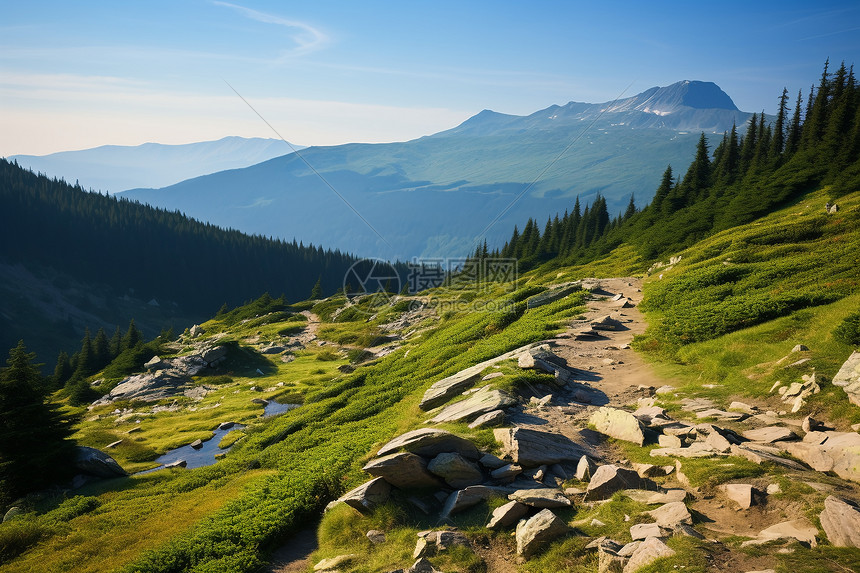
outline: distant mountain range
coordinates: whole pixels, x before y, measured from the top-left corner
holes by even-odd
[[[53,177],[61,178],[72,184],[77,181],[83,188],[112,193],[139,187],[162,187],[195,177],[223,170],[249,166],[293,152],[288,143],[277,139],[226,137],[220,140],[176,145],[149,143],[136,146],[124,146],[108,145],[90,149],[61,152],[43,156],[17,155],[8,157],[23,167]]]

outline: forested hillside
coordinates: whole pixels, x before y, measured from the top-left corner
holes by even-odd
[[[83,318],[70,321],[66,310],[55,316],[29,316],[28,321],[58,322],[49,335],[56,346],[64,340],[73,341],[52,350],[76,348],[85,328],[125,326],[135,315],[125,316],[113,309],[125,296],[152,303],[141,314],[153,308],[162,308],[162,313],[200,319],[213,315],[224,303],[234,307],[267,291],[293,300],[306,298],[319,279],[326,294],[341,287],[344,273],[353,260],[347,253],[249,235],[193,220],[181,214],[99,194],[24,170],[16,164],[0,159],[0,262],[10,267],[21,266],[32,272],[50,270],[59,290],[66,290],[72,280],[92,297],[98,294],[99,302],[87,306]],[[11,290],[0,304],[2,316],[16,317],[14,290],[32,288],[11,277],[3,287]],[[10,320],[0,345],[9,348],[25,335],[26,323]],[[54,359],[41,353],[45,349],[28,342],[28,347],[39,350],[42,361]],[[156,317],[147,322],[160,330]]]

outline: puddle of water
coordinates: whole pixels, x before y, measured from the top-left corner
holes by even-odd
[[[182,446],[173,450],[169,451],[156,459],[155,462],[161,464],[157,467],[149,470],[138,472],[138,474],[143,474],[163,469],[165,465],[184,459],[187,463],[186,469],[191,469],[211,465],[216,462],[215,454],[226,452],[231,448],[220,449],[218,445],[225,435],[233,431],[246,427],[240,424],[235,424],[231,428],[222,430],[218,429],[214,430],[214,436],[210,439],[203,442],[201,449],[195,449],[188,445]]]
[[[264,408],[264,412],[263,417],[265,418],[281,414],[285,412],[295,408],[299,406],[299,404],[294,404],[280,403],[273,400],[270,400]]]

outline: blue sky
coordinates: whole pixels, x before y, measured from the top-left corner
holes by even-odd
[[[406,140],[450,128],[484,108],[520,115],[570,101],[604,102],[638,93],[652,86],[693,79],[717,82],[744,111],[772,110],[784,85],[793,95],[817,80],[825,58],[860,64],[860,3],[854,2],[592,2],[377,2],[292,2],[191,0],[186,2],[3,2],[0,24],[0,156],[22,153],[40,154],[107,144],[182,143],[232,135],[274,137],[270,129],[225,85],[228,81],[288,140],[305,145]]]

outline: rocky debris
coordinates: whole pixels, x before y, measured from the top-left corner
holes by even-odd
[[[774,444],[805,463],[817,471],[825,472],[832,471],[843,479],[860,482],[860,434],[853,432],[829,432],[811,432],[807,434],[802,442],[779,442]]]
[[[783,402],[792,406],[791,412],[796,413],[804,406],[808,397],[821,391],[821,379],[814,372],[811,374],[804,374],[802,377],[802,382],[795,382],[787,386],[783,385],[778,382],[772,387],[771,392],[776,391],[779,393]],[[790,366],[798,366],[797,362]],[[808,361],[810,359],[803,359]]]
[[[524,489],[515,491],[507,496],[510,500],[519,502],[525,505],[537,508],[550,508],[571,507],[572,503],[560,490],[553,488],[536,488],[534,489]]]
[[[493,510],[492,516],[486,527],[491,530],[496,531],[510,527],[516,523],[527,514],[530,507],[517,501],[510,501],[510,502]]]
[[[170,367],[169,363],[162,361],[159,356],[154,356],[148,361],[144,364],[144,368],[149,371],[155,371]]]
[[[633,463],[632,466],[639,476],[645,478],[662,477],[668,475],[674,471],[674,466],[657,466],[652,464],[638,463]]]
[[[801,427],[802,430],[807,433],[820,430],[824,430],[825,428],[823,423],[815,419],[810,416],[807,416],[802,420]]]
[[[391,492],[391,486],[384,478],[377,477],[348,492],[330,504],[326,509],[329,509],[339,503],[345,503],[349,505],[362,513],[367,513],[388,500]]]
[[[664,535],[663,531],[657,523],[649,523],[647,524],[636,524],[630,528],[630,533],[631,537],[634,541],[639,540],[643,540],[649,537],[663,537]]]
[[[412,556],[415,559],[422,557],[430,557],[456,546],[470,547],[470,543],[465,535],[458,531],[444,530],[446,531],[424,531],[418,533],[418,540]]]
[[[516,404],[516,400],[506,392],[485,386],[464,400],[448,405],[431,420],[433,423],[450,422],[464,420],[468,421],[493,411],[502,409]]]
[[[737,411],[742,412],[746,414],[751,415],[755,414],[758,410],[758,408],[745,403],[737,401],[733,401],[729,406],[728,411]]]
[[[625,329],[622,323],[611,315],[605,315],[595,319],[590,322],[590,327],[595,330],[602,331],[619,331]]]
[[[527,559],[535,554],[538,550],[549,542],[568,533],[569,529],[566,523],[558,517],[549,509],[544,509],[529,519],[520,521],[516,529],[517,553]]]
[[[585,452],[582,447],[563,435],[522,428],[498,428],[494,430],[494,438],[501,443],[504,454],[520,465],[530,467],[545,464],[553,464],[568,461],[578,461]]]
[[[615,408],[603,406],[594,413],[589,420],[590,424],[595,426],[595,429],[599,432],[607,435],[616,439],[628,441],[636,444],[640,446],[644,445],[645,437],[640,420],[632,414],[626,411]]]
[[[757,447],[751,444],[745,444],[741,445],[732,445],[730,452],[732,455],[742,457],[758,464],[769,462],[796,470],[801,471],[807,469],[804,465],[792,460],[779,456],[774,453],[763,450],[761,446]]]
[[[486,427],[493,427],[502,425],[505,421],[505,412],[502,410],[493,410],[477,417],[467,426],[471,429]]]
[[[441,481],[427,470],[427,461],[420,456],[407,452],[401,452],[374,459],[364,466],[363,470],[371,475],[384,478],[386,482],[396,487],[404,489],[438,487],[442,485]]]
[[[756,495],[760,494],[756,488],[749,484],[724,484],[720,486],[721,490],[728,499],[736,503],[742,509],[749,509],[756,501]]]
[[[621,299],[612,302],[612,306],[619,308],[631,308],[635,306],[632,300],[623,296]]]
[[[745,438],[754,442],[769,443],[780,441],[789,441],[798,439],[797,435],[788,428],[781,426],[768,426],[766,427],[758,428],[744,432],[743,435]]]
[[[762,530],[756,538],[742,543],[742,547],[754,545],[758,545],[781,539],[796,540],[807,544],[813,547],[817,545],[816,537],[818,530],[814,525],[805,518],[801,518],[795,520],[779,523]]]
[[[74,465],[76,470],[88,475],[101,478],[108,479],[127,476],[128,474],[111,456],[94,448],[83,446],[77,446]]]
[[[335,557],[324,559],[318,562],[313,568],[314,571],[324,573],[336,573],[342,565],[345,565],[357,559],[359,556],[355,554],[346,554],[342,555],[339,555]]]
[[[523,468],[516,464],[508,464],[494,470],[490,474],[492,478],[502,482],[512,481],[517,476],[523,472]]]
[[[198,439],[189,444],[192,449],[198,450],[202,448],[203,446],[203,441],[199,439]]]
[[[491,470],[500,468],[504,466],[508,465],[508,462],[491,454],[484,454],[479,460],[479,462],[482,466]]]
[[[860,352],[854,351],[842,366],[832,381],[833,385],[842,387],[852,404],[860,407]]]
[[[286,351],[286,347],[278,345],[271,345],[260,348],[260,353],[269,355],[274,354],[279,354]]]
[[[448,496],[444,503],[440,516],[443,521],[451,516],[490,498],[507,492],[501,489],[482,485],[468,486],[464,489],[455,491]]]
[[[570,283],[568,284],[555,286],[544,292],[527,299],[527,309],[530,309],[545,305],[565,297],[574,292],[583,289],[579,283]]]
[[[661,539],[657,537],[649,537],[636,547],[623,569],[623,573],[633,573],[649,565],[658,559],[673,556],[676,552],[672,549]]]
[[[530,349],[520,354],[518,360],[518,367],[525,369],[536,369],[550,374],[554,374],[556,379],[556,384],[562,385],[574,379],[574,375],[564,364],[564,360],[559,357],[551,351],[549,345],[544,344]]]
[[[422,557],[415,562],[411,568],[404,570],[397,570],[390,573],[441,573],[439,570],[435,569],[432,565],[427,559]]]
[[[187,461],[183,459],[181,459],[164,465],[164,468],[170,469],[173,468],[186,468],[187,466]]]
[[[614,465],[602,465],[594,472],[588,485],[585,498],[588,501],[608,499],[617,491],[629,489],[643,489],[656,490],[658,486],[652,481],[641,477],[634,471]]]
[[[576,468],[575,477],[580,481],[589,481],[594,473],[597,469],[597,463],[587,455],[583,455],[579,461]]]
[[[429,428],[421,428],[398,436],[383,446],[378,452],[377,456],[383,456],[403,449],[416,454],[428,457],[432,457],[445,452],[455,452],[466,458],[476,460],[482,456],[476,447],[471,441],[444,430]]]
[[[839,208],[838,204],[827,202],[825,206],[825,210],[826,214],[837,214],[839,210]]]
[[[714,408],[708,408],[710,409],[701,410],[696,412],[696,416],[698,419],[709,418],[715,418],[726,421],[740,421],[746,418],[747,414],[740,412],[729,412]]]
[[[685,503],[681,501],[676,501],[665,504],[659,508],[645,513],[655,520],[658,525],[667,528],[673,528],[678,524],[682,524],[692,525],[692,517]]]
[[[675,448],[655,448],[650,451],[650,456],[655,457],[664,457],[697,458],[713,457],[724,454],[705,442],[694,442],[689,447]]]
[[[860,548],[860,509],[854,504],[831,495],[825,499],[825,508],[820,515],[821,524],[831,545],[838,547],[851,547]]]
[[[386,542],[387,537],[385,532],[380,530],[370,530],[365,534],[368,540],[375,545],[381,544]]]
[[[200,327],[200,325],[194,324],[189,330],[189,334],[191,338],[196,338],[200,336],[205,333],[205,330]]]
[[[217,430],[228,430],[234,427],[236,423],[232,421],[226,421],[228,422],[223,422],[218,425]]]
[[[625,490],[624,494],[631,498],[632,500],[649,505],[662,504],[667,504],[675,502],[682,502],[686,500],[688,493],[682,489],[672,489],[661,491],[640,490],[636,489],[634,490]]]
[[[453,488],[458,489],[480,484],[483,480],[483,474],[476,464],[466,459],[457,453],[446,452],[438,455],[427,464],[427,469],[432,473],[444,479],[447,484]]]

